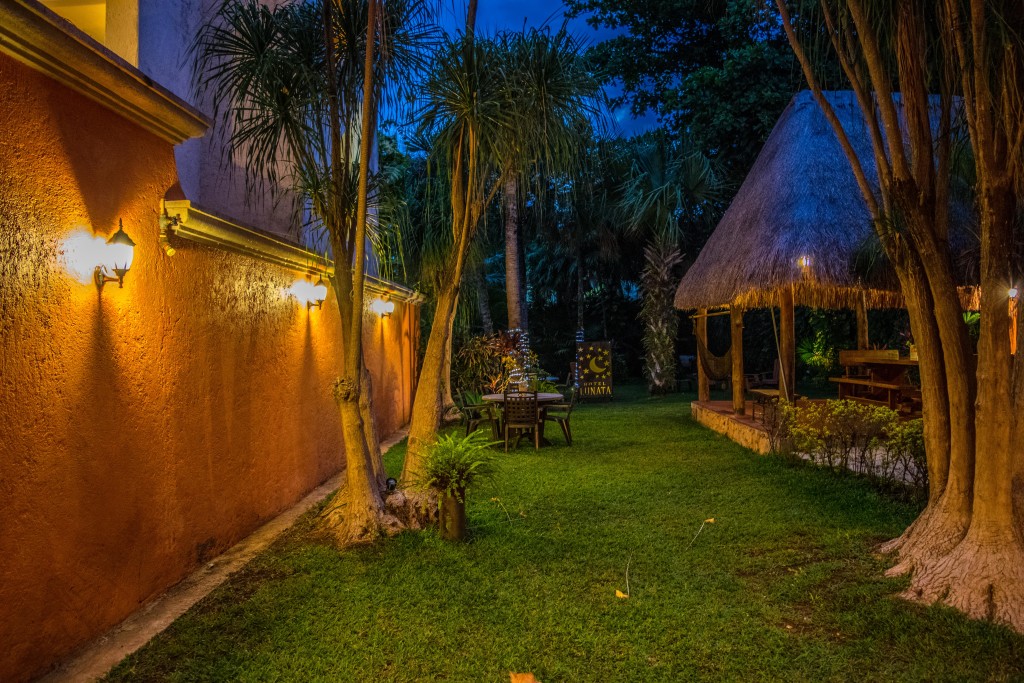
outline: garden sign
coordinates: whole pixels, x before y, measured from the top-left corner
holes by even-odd
[[[577,344],[577,368],[580,397],[584,399],[591,398],[598,398],[611,399],[613,395],[612,388],[612,367],[611,342],[585,342]]]

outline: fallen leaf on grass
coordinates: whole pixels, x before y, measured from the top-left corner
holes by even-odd
[[[521,673],[509,672],[510,678],[510,683],[540,683],[540,681],[535,677],[533,673]]]
[[[715,523],[715,518],[711,518],[704,520],[706,524],[707,523],[711,524]]]
[[[625,593],[624,593],[620,590],[616,589],[615,594],[617,598],[624,599],[629,598],[629,594]]]

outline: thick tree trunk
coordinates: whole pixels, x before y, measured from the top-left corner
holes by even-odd
[[[527,331],[527,321],[523,294],[524,284],[521,277],[522,273],[520,262],[521,251],[520,246],[519,209],[518,184],[515,178],[510,178],[503,187],[503,199],[505,214],[505,260],[506,292],[508,319],[508,328]]]
[[[373,405],[373,395],[372,378],[369,371],[364,362],[362,366],[362,374],[360,387],[359,406],[363,424],[365,441],[368,453],[371,460],[373,474],[381,491],[385,488],[387,476],[384,466],[376,420]]]
[[[445,352],[448,341],[449,321],[455,314],[456,293],[449,288],[439,294],[435,312],[435,318],[428,340],[413,406],[407,452],[400,481],[403,487],[415,485],[423,479],[422,464],[428,448],[432,445],[444,414],[443,393],[443,379]]]
[[[456,298],[452,313],[447,323],[447,340],[444,352],[444,357],[442,373],[442,417],[457,406],[453,398],[451,382],[451,375],[455,314],[457,310],[458,302],[458,295]]]
[[[1024,632],[1024,546],[1018,512],[1022,498],[1024,373],[1019,360],[1011,360],[1005,293],[1011,272],[1012,229],[1017,207],[1013,187],[1024,168],[1024,156],[1013,156],[1024,108],[1017,94],[1024,63],[1019,35],[1007,30],[1024,22],[1024,11],[1018,3],[991,0],[945,1],[936,15],[925,15],[935,7],[928,3],[897,3],[892,16],[870,12],[864,0],[845,0],[856,31],[840,27],[836,46],[843,69],[859,93],[878,93],[874,102],[862,103],[870,123],[884,209],[880,211],[853,150],[833,113],[829,119],[844,145],[887,252],[899,274],[919,351],[931,496],[928,507],[903,536],[885,547],[898,550],[900,563],[891,571],[912,573],[906,597],[929,603],[941,601],[974,617],[990,619]],[[928,95],[935,74],[928,73],[937,56],[947,63],[938,80],[947,107],[956,91],[963,109],[973,153],[981,239],[981,337],[975,362],[962,318],[947,238],[949,128],[944,125],[934,141]],[[786,33],[819,103],[823,101],[820,85],[790,22],[785,2],[776,0]],[[896,54],[886,53],[876,18],[896,26]],[[891,98],[890,65],[896,59],[902,116]],[[882,219],[901,219],[898,232]],[[885,152],[878,130],[885,128]]]
[[[641,278],[644,301],[640,316],[644,324],[645,372],[648,382],[648,391],[653,395],[664,395],[674,390],[677,363],[675,354],[678,331],[678,321],[672,299],[675,282],[675,268],[681,261],[681,254],[675,245],[656,239],[645,251],[645,265]]]
[[[327,527],[340,545],[373,541],[383,533],[395,531],[401,526],[397,519],[385,514],[380,483],[381,466],[378,447],[376,455],[371,454],[367,440],[367,429],[372,430],[374,424],[365,425],[361,405],[364,399],[369,412],[369,387],[364,391],[362,381],[365,370],[363,358],[362,330],[365,271],[365,234],[369,200],[368,186],[373,124],[374,72],[378,1],[371,0],[368,9],[363,81],[363,106],[361,126],[358,191],[351,259],[343,245],[340,231],[335,231],[334,245],[336,261],[335,292],[343,312],[347,307],[349,316],[342,316],[344,365],[336,394],[339,405],[345,444],[346,464],[346,485],[323,514]],[[325,9],[325,31],[329,46],[334,36],[331,11]],[[333,73],[333,46],[329,47],[329,62]],[[335,147],[339,142],[336,130],[333,139]]]

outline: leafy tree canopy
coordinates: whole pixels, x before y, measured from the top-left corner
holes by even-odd
[[[591,48],[591,56],[606,85],[621,87],[621,94],[611,99],[614,107],[628,106],[636,117],[652,112],[672,133],[686,133],[696,146],[720,161],[729,179],[737,183],[748,170],[768,133],[793,93],[800,87],[799,72],[778,23],[778,14],[773,4],[764,0],[564,0],[571,16],[587,16],[588,23],[623,32]]]

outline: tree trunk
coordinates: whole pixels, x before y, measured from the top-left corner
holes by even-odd
[[[360,413],[362,418],[366,446],[372,465],[372,470],[380,490],[385,489],[387,476],[384,466],[382,453],[379,440],[376,417],[373,406],[373,395],[372,378],[369,371],[364,362],[362,368],[359,402]]]
[[[414,485],[423,479],[422,465],[427,449],[432,445],[444,413],[442,384],[445,360],[445,349],[448,343],[449,320],[454,316],[456,294],[450,286],[439,294],[435,312],[435,317],[427,343],[412,412],[407,452],[401,477],[402,487]]]
[[[444,352],[444,358],[442,374],[442,417],[456,406],[453,397],[451,382],[451,372],[453,348],[454,325],[458,303],[458,294],[456,298],[452,313],[447,323],[447,339]]]
[[[385,515],[376,462],[380,457],[371,455],[367,442],[367,429],[373,429],[373,424],[365,425],[360,404],[364,396],[362,381],[365,370],[363,359],[362,328],[365,273],[365,236],[368,207],[368,184],[372,139],[374,84],[373,68],[376,39],[377,0],[370,0],[368,11],[363,81],[363,102],[358,191],[353,240],[354,252],[349,262],[338,231],[334,242],[336,258],[345,260],[342,264],[336,261],[335,288],[340,306],[348,308],[349,317],[342,317],[343,336],[344,368],[336,392],[344,437],[346,458],[346,485],[323,515],[328,527],[341,545],[376,540],[385,530],[394,531],[398,525],[397,520]],[[326,31],[329,41],[333,39],[331,11],[325,9]],[[328,62],[333,65],[333,47]]]
[[[912,573],[906,597],[928,603],[941,601],[974,617],[990,619],[1024,632],[1024,547],[1015,513],[1021,494],[1024,376],[1020,358],[1011,360],[1005,292],[1012,273],[1012,230],[1017,209],[1014,188],[1024,169],[1024,156],[1019,153],[1019,123],[1024,117],[1024,104],[1016,95],[1024,65],[1020,35],[1006,29],[1024,24],[1024,12],[1019,3],[980,0],[893,4],[893,16],[868,11],[864,0],[845,0],[856,31],[828,19],[842,68],[859,93],[878,94],[863,107],[868,116],[884,210],[880,210],[841,124],[825,103],[822,107],[838,135],[874,217],[877,232],[899,275],[919,351],[930,486],[929,506],[901,537],[883,548],[899,551],[899,564],[890,571]],[[951,142],[947,125],[933,141],[928,91],[937,82],[948,107],[954,93],[960,99],[972,147],[980,221],[981,289],[981,334],[975,363],[962,319],[948,242],[948,154]],[[786,33],[819,104],[825,101],[813,69],[795,33],[783,0],[776,0]],[[896,54],[885,53],[879,35],[896,23]],[[903,118],[892,99],[891,67],[896,62]],[[946,62],[937,81],[930,70],[937,58]],[[885,30],[871,23],[882,18]],[[924,11],[939,8],[930,18]]]
[[[662,240],[656,240],[645,249],[645,266],[641,276],[641,284],[643,292],[643,304],[640,317],[644,324],[645,371],[651,395],[663,395],[675,390],[676,372],[676,342],[678,334],[678,322],[673,302],[674,287],[676,283],[675,268],[681,261],[681,253],[677,247]]]
[[[489,336],[494,334],[494,326],[490,308],[489,297],[486,279],[484,275],[484,265],[482,262],[479,267],[472,270],[471,283],[475,291],[478,314],[480,318],[483,334]]]
[[[504,184],[503,197],[505,213],[505,260],[506,292],[508,319],[508,329],[519,329],[527,332],[527,323],[525,307],[524,286],[522,275],[520,241],[518,184],[516,178],[511,178]]]

